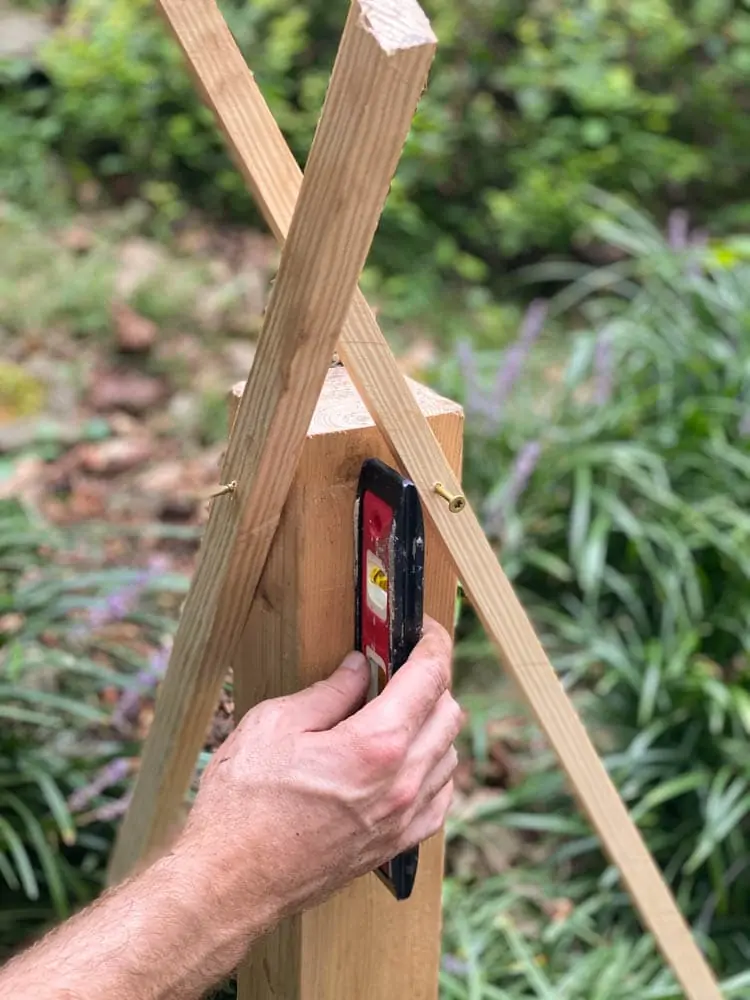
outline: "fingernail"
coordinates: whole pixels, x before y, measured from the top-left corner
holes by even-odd
[[[366,666],[366,660],[363,654],[354,650],[346,656],[342,663],[343,668],[355,671],[362,671]]]

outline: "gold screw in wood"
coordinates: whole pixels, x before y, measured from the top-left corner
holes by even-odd
[[[459,513],[466,507],[466,497],[462,494],[451,494],[441,483],[437,482],[434,486],[434,492],[448,502],[448,508],[451,513]]]
[[[208,495],[207,499],[211,499],[233,493],[237,487],[237,481],[235,480],[227,484],[222,485],[215,491]]]

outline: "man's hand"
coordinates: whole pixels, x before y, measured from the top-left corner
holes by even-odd
[[[53,1000],[74,996],[79,1000],[195,1000],[239,963],[252,941],[270,929],[280,918],[325,898],[333,891],[439,830],[450,803],[456,756],[453,744],[461,723],[461,712],[449,692],[450,642],[443,628],[428,620],[423,640],[379,697],[362,708],[370,676],[362,655],[352,654],[329,679],[295,695],[263,703],[250,712],[211,760],[185,830],[172,851],[109,893],[0,970],[0,996],[20,1000]]]
[[[184,835],[174,851],[204,854],[230,897],[246,907],[249,900],[272,905],[276,918],[316,902],[353,879],[439,831],[450,804],[457,757],[453,744],[462,723],[462,712],[449,692],[451,644],[445,629],[427,619],[423,637],[409,659],[375,700],[362,707],[369,682],[369,670],[362,654],[352,653],[330,678],[292,696],[264,702],[249,712],[215,755],[206,771]]]

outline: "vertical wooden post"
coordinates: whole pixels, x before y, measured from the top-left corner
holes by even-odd
[[[241,634],[303,444],[304,436],[362,269],[434,55],[436,38],[417,0],[354,0],[350,7],[275,284],[271,293],[246,394],[240,405],[222,469],[222,484],[235,483],[232,493],[214,501],[147,741],[129,809],[121,826],[110,866],[110,881],[117,882],[149,850],[162,845],[181,806],[226,670]],[[207,30],[205,8],[181,0],[176,5],[195,34]],[[223,65],[228,42],[227,33],[209,37],[206,47],[214,64]]]
[[[329,372],[310,427],[298,470],[283,513],[234,664],[235,703],[238,717],[261,700],[291,692],[327,676],[353,646],[353,508],[357,477],[364,458],[379,457],[393,466],[397,465],[343,367],[332,367]],[[363,877],[323,905],[286,922],[253,948],[239,975],[238,1000],[437,1000],[444,840],[438,835],[422,847],[417,883],[412,899],[398,904],[373,875]],[[452,630],[456,584],[455,573],[440,538],[429,524],[426,539],[426,612]],[[415,383],[409,384],[457,476],[461,462],[463,415],[460,406]],[[244,386],[238,385],[233,394],[240,397]]]

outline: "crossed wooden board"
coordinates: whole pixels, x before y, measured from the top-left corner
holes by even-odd
[[[165,841],[181,807],[227,668],[237,650],[294,476],[334,348],[392,453],[417,486],[424,507],[479,618],[551,744],[580,803],[625,882],[634,903],[689,1000],[720,1000],[720,991],[671,894],[610,779],[469,505],[457,514],[434,491],[438,481],[451,493],[461,492],[455,475],[407,384],[357,284],[434,55],[437,40],[417,0],[352,0],[304,178],[213,0],[159,0],[204,99],[213,110],[237,164],[283,250],[253,365],[233,423],[221,481],[236,484],[230,495],[213,502],[195,575],[183,612],[128,813],[122,823],[110,870],[110,880],[119,881],[149,852]]]

